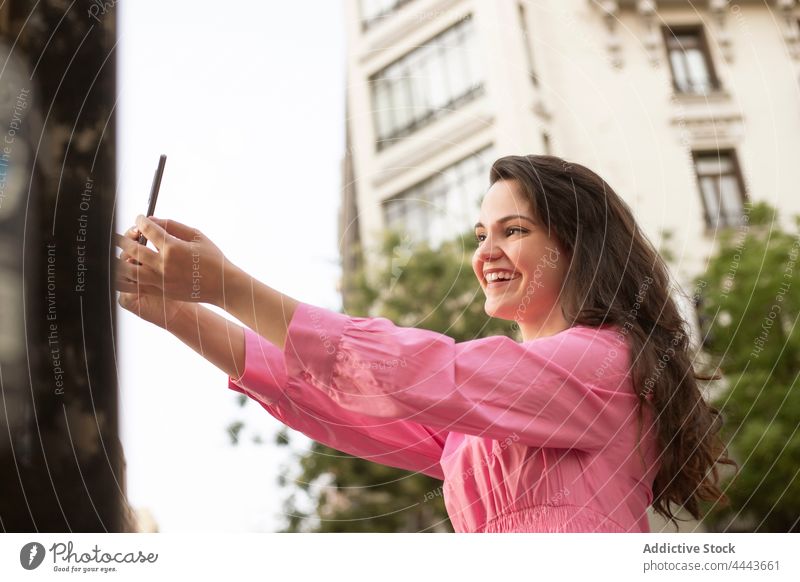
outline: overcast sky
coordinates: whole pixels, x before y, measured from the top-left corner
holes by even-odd
[[[340,164],[344,149],[344,29],[340,1],[286,2],[220,2],[139,0],[117,4],[119,46],[118,61],[118,151],[117,232],[123,232],[146,207],[151,180],[160,153],[168,157],[155,216],[174,219],[202,230],[238,265],[265,283],[300,300],[333,309],[341,307],[335,284],[339,274],[336,224],[340,193]],[[275,482],[285,451],[271,443],[281,425],[253,400],[240,409],[225,375],[173,336],[118,308],[117,359],[119,372],[121,433],[127,464],[128,497],[132,506],[150,509],[162,531],[275,531],[284,495]],[[225,427],[240,418],[250,427],[237,447],[232,446]],[[249,440],[255,428],[270,442],[258,446]],[[295,436],[293,444],[301,449],[311,441]]]

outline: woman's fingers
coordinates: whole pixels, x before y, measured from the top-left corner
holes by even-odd
[[[114,286],[115,290],[125,293],[132,293],[138,295],[151,295],[162,296],[163,292],[161,289],[146,285],[142,285],[132,281],[127,280],[117,279]]]
[[[137,295],[150,295],[163,296],[163,292],[161,289],[145,285],[141,285],[135,282],[123,280],[117,280],[115,283],[115,289],[123,293],[131,293]]]
[[[164,290],[165,295],[171,299],[183,301],[218,303],[222,295],[222,279],[226,264],[224,255],[219,248],[198,230],[176,221],[139,215],[136,220],[136,228],[154,244],[155,252],[134,242],[132,231],[125,236],[117,235],[116,242],[123,250],[119,271],[122,277],[130,282],[153,285]],[[155,273],[158,279],[154,281],[150,273]],[[137,261],[144,264],[137,265]]]
[[[161,227],[168,233],[175,236],[177,238],[188,242],[196,240],[200,232],[198,229],[189,226],[172,219],[163,219],[150,216],[149,219]]]
[[[127,232],[125,236],[114,233],[114,238],[115,244],[121,248],[127,256],[125,257],[119,256],[123,260],[131,258],[155,270],[159,269],[161,258],[156,252],[137,242],[130,237]]]
[[[165,245],[169,242],[169,239],[176,239],[172,235],[167,232],[161,225],[149,218],[139,215],[136,220],[136,226],[147,239],[150,240],[159,251],[163,250]]]
[[[130,261],[124,260],[121,257],[117,259],[116,272],[116,277],[117,281],[126,280],[136,284],[160,288],[162,276],[143,265],[137,265]]]
[[[125,231],[124,236],[132,240],[137,241],[140,234],[138,228],[134,226]],[[142,264],[139,262],[126,251],[123,251],[119,257],[122,260],[136,264]]]
[[[138,228],[136,226],[132,226],[127,230],[125,231],[124,236],[125,236],[134,240],[137,240],[140,233]]]

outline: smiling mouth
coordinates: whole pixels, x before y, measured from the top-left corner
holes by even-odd
[[[495,288],[504,286],[513,283],[522,278],[520,274],[515,274],[514,278],[508,279],[500,279],[493,281],[489,282],[488,281],[486,285],[487,289]]]

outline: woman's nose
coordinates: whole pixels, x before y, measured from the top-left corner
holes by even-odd
[[[479,245],[478,251],[480,258],[484,261],[488,261],[496,259],[501,253],[499,247],[493,243],[491,237],[487,236]]]

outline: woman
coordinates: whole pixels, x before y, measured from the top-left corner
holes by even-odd
[[[648,532],[647,506],[674,520],[671,504],[681,505],[698,519],[701,500],[727,501],[717,485],[717,463],[732,464],[719,437],[720,417],[701,397],[696,375],[692,367],[688,329],[669,293],[668,270],[637,226],[629,208],[599,176],[583,166],[550,156],[507,156],[494,162],[474,233],[480,243],[471,261],[490,316],[518,322],[523,342],[499,335],[460,343],[445,335],[421,329],[398,327],[385,318],[351,317],[297,301],[259,282],[226,259],[221,251],[199,231],[169,220],[137,218],[136,226],[117,239],[122,250],[116,282],[121,306],[170,331],[228,374],[228,386],[258,401],[276,419],[326,445],[366,459],[443,479],[445,503],[456,532]],[[247,326],[243,328],[199,305],[203,301],[223,308]],[[141,230],[159,252],[134,243]]]

